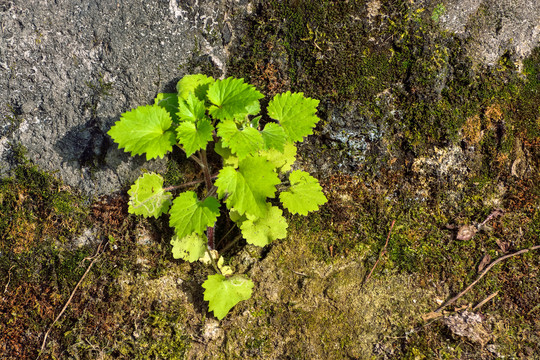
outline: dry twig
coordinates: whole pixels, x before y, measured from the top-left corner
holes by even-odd
[[[469,291],[491,268],[500,262],[511,257],[523,254],[533,250],[540,249],[540,245],[537,245],[530,248],[521,250],[501,257],[495,260],[488,265],[477,278],[476,280],[471,283],[468,287],[452,298],[439,307],[435,312],[439,312],[456,301]]]
[[[364,285],[369,280],[372,274],[379,262],[382,256],[384,256],[386,252],[387,247],[391,233],[395,223],[395,220],[393,220],[387,237],[386,242],[376,262],[368,275],[364,281]]]
[[[94,256],[83,259],[86,260],[92,260],[85,272],[73,290],[69,298],[65,304],[61,311],[54,320],[45,334],[42,344],[41,348],[36,359],[37,360],[39,359],[45,347],[48,336],[56,322],[58,321],[65,311],[73,298],[77,290],[94,264],[103,253],[102,246],[105,242],[103,240],[98,246]]]
[[[496,291],[496,292],[490,295],[489,296],[474,307],[473,310],[474,311],[478,310],[479,308],[488,302],[496,296],[498,295],[499,291]]]
[[[11,275],[11,271],[15,265],[13,265],[9,268],[8,273],[8,280],[6,284],[4,289],[4,293],[6,293],[7,292],[10,281]]]

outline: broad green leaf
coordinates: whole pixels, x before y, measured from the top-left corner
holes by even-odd
[[[169,114],[174,122],[178,122],[178,114],[177,116],[178,108],[178,93],[158,93],[154,101],[154,104],[166,109]]]
[[[251,112],[255,111],[254,102],[264,97],[260,92],[256,90],[254,86],[244,83],[243,79],[237,79],[230,77],[224,80],[216,80],[209,88],[207,94],[208,98],[213,105],[209,110],[210,114],[215,118],[220,120],[227,119],[231,120],[240,116],[244,116]]]
[[[241,130],[238,129],[234,121],[230,120],[226,120],[218,123],[218,130],[217,134],[221,137],[224,146],[228,147],[235,154],[241,159],[253,154],[263,147],[263,136],[255,129],[248,126]]]
[[[246,214],[242,215],[237,211],[234,208],[229,211],[229,217],[231,220],[232,221],[236,223],[241,223],[247,219]]]
[[[232,151],[227,147],[223,146],[223,145],[222,141],[219,141],[215,143],[214,150],[216,153],[222,157],[224,166],[231,166],[235,168],[239,167],[238,166],[238,162],[239,160],[237,156],[233,155]]]
[[[172,194],[163,190],[163,179],[160,175],[153,173],[147,173],[138,178],[128,191],[130,198],[128,204],[128,212],[133,214],[140,215],[147,217],[153,217],[157,218],[163,213],[167,213],[171,205]]]
[[[256,129],[260,128],[259,127],[260,121],[262,117],[261,115],[260,115],[256,117],[251,120],[251,127],[255,128]]]
[[[192,75],[187,75],[182,78],[177,84],[177,89],[179,97],[184,100],[188,98],[189,93],[194,93],[200,100],[204,100],[209,85],[216,81],[211,77],[200,74],[196,74]]]
[[[258,217],[264,217],[267,212],[266,197],[273,198],[276,190],[275,185],[280,183],[278,176],[273,170],[274,166],[264,157],[255,157],[249,156],[239,162],[239,169],[237,170],[229,166],[225,167],[221,170],[215,183],[219,197],[222,198],[228,195],[226,202],[229,209],[233,208],[242,215],[246,214]]]
[[[177,115],[180,121],[184,121],[195,122],[198,120],[204,119],[206,116],[206,110],[205,103],[196,97],[195,93],[189,93],[186,99],[180,99],[178,103],[178,111]]]
[[[317,180],[306,172],[297,170],[290,173],[289,179],[291,186],[287,191],[280,193],[280,199],[283,204],[291,213],[296,214],[307,215],[308,212],[318,210],[319,206],[327,202],[326,198],[322,191],[322,189]]]
[[[206,149],[207,143],[213,139],[212,133],[214,129],[210,121],[206,119],[202,119],[196,123],[188,122],[184,122],[179,125],[177,129],[177,135],[179,143],[183,146],[187,157],[191,156],[192,154],[201,149]]]
[[[112,139],[119,144],[119,148],[124,148],[126,152],[131,152],[132,155],[140,155],[146,153],[146,159],[148,160],[159,157],[163,157],[167,152],[171,151],[173,146],[176,142],[175,132],[171,129],[172,121],[168,111],[157,105],[149,106],[141,106],[131,111],[122,114],[121,118],[108,132]]]
[[[272,118],[279,121],[283,127],[289,139],[294,142],[298,141],[302,141],[303,137],[312,134],[315,126],[319,119],[315,114],[319,103],[319,100],[304,97],[303,93],[295,93],[287,92],[283,94],[277,94],[270,102],[268,106],[268,115]]]
[[[264,143],[265,149],[275,149],[283,153],[285,144],[287,140],[287,136],[282,126],[278,124],[272,123],[267,123],[264,128],[261,132]]]
[[[191,191],[182,193],[174,199],[173,204],[170,210],[170,226],[174,227],[178,237],[182,238],[195,232],[201,236],[208,227],[213,226],[219,215],[219,201],[213,197],[209,197],[202,201],[199,201],[195,192]]]
[[[277,239],[284,239],[287,234],[287,228],[288,226],[286,220],[283,216],[282,210],[277,207],[268,204],[268,211],[267,216],[262,218],[248,219],[243,222],[240,227],[244,238],[246,239],[247,243],[262,247]]]
[[[258,152],[262,155],[266,157],[273,164],[275,168],[279,169],[279,172],[282,173],[290,171],[292,165],[296,160],[295,156],[296,156],[297,149],[294,144],[289,142],[285,144],[283,153],[275,149],[271,149]]]
[[[252,289],[254,285],[252,281],[240,275],[233,276],[229,278],[227,278],[221,274],[209,275],[208,278],[201,286],[205,289],[204,294],[204,300],[209,302],[209,308],[220,321],[222,319],[227,315],[231,308],[241,301],[249,299],[252,293]]]
[[[235,120],[240,122],[243,125],[250,124],[250,122],[248,118],[249,115],[256,115],[260,113],[260,104],[259,100],[256,100],[245,108],[245,111],[236,113],[234,116]]]
[[[171,240],[173,258],[178,259],[182,259],[190,262],[194,262],[205,255],[206,252],[207,242],[208,241],[205,235],[200,235],[196,233],[193,233],[182,238],[180,238],[175,234]]]
[[[260,113],[260,103],[258,98],[257,100],[246,106],[246,116],[249,115],[256,115]]]

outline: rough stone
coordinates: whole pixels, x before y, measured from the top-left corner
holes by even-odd
[[[471,57],[481,64],[494,65],[504,53],[514,54],[518,61],[528,56],[539,43],[540,39],[540,2],[533,0],[501,0],[497,1],[485,0],[450,0],[445,3],[445,12],[440,18],[440,22],[445,29],[470,40],[468,47]]]
[[[44,169],[57,171],[67,184],[78,187],[90,195],[111,193],[131,183],[140,173],[141,168],[163,171],[165,162],[161,160],[147,162],[141,157],[131,158],[112,143],[106,133],[122,113],[140,105],[148,104],[158,92],[172,91],[177,80],[192,69],[186,69],[186,65],[203,63],[212,66],[222,75],[226,75],[227,49],[238,40],[235,34],[241,22],[235,20],[243,16],[254,16],[257,5],[249,1],[191,1],[165,0],[143,3],[132,0],[74,2],[69,0],[53,1],[0,1],[0,95],[3,100],[0,104],[0,176],[8,174],[10,169],[10,144],[20,144],[28,149],[28,157]],[[511,53],[517,61],[528,55],[538,43],[540,36],[540,4],[532,0],[511,1],[451,0],[446,2],[439,22],[442,27],[459,37],[467,39],[467,52],[478,63],[492,65],[503,55]],[[345,103],[328,109],[328,124],[323,135],[348,149],[354,159],[351,164],[340,164],[355,170],[357,164],[386,150],[385,129],[374,125],[381,119],[370,119]],[[371,1],[367,6],[370,23],[384,12],[378,1]],[[435,81],[439,94],[452,68],[445,67]],[[440,2],[425,0],[413,5],[432,8]],[[381,95],[383,101],[392,94],[388,92]],[[395,116],[389,106],[387,116]],[[327,168],[336,170],[332,165],[322,164]]]
[[[3,100],[0,104],[0,156],[3,160],[1,172],[5,175],[8,171],[9,143],[19,143],[28,149],[28,157],[46,170],[56,170],[69,185],[77,186],[90,195],[110,193],[131,182],[140,174],[141,167],[151,170],[164,170],[164,161],[146,162],[142,157],[130,158],[114,145],[106,133],[122,113],[140,105],[150,104],[157,93],[173,91],[176,82],[183,74],[181,67],[205,54],[214,67],[224,70],[225,54],[221,39],[221,31],[225,10],[225,1],[156,1],[152,2],[126,1],[46,1],[0,1],[0,20],[2,31],[0,38],[0,95]]]

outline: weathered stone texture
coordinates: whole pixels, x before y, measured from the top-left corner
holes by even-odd
[[[130,159],[113,145],[106,132],[122,113],[140,105],[150,103],[157,93],[174,89],[175,83],[182,74],[179,67],[204,55],[217,67],[223,66],[224,56],[220,30],[224,12],[222,1],[154,1],[150,2],[130,1],[30,1],[0,1],[0,21],[2,29],[0,44],[0,154],[3,159],[2,173],[9,170],[9,143],[20,143],[27,148],[29,158],[45,169],[56,170],[67,183],[79,187],[89,194],[110,193],[138,176],[137,169],[144,165],[148,169],[163,168],[163,160],[147,164],[142,157]]]

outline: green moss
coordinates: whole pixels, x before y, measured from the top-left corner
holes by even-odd
[[[55,239],[59,240],[72,237],[88,224],[88,208],[84,205],[85,199],[72,191],[58,180],[54,178],[52,174],[40,171],[36,166],[32,165],[25,160],[25,164],[15,167],[12,177],[0,180],[0,234],[2,234],[1,249],[17,252],[29,251],[32,246]]]

